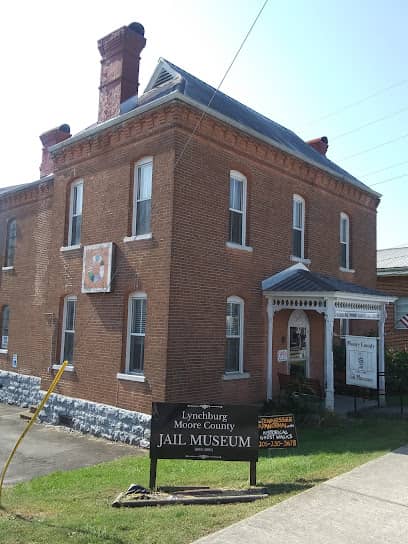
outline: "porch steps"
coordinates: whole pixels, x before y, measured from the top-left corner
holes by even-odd
[[[20,412],[19,417],[22,419],[27,420],[31,420],[34,413],[35,413],[36,409],[36,407],[34,406],[30,406],[28,410],[29,411]]]

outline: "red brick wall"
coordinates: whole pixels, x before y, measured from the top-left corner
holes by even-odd
[[[206,118],[181,159],[179,154],[197,121],[196,111],[175,104],[131,120],[85,141],[67,147],[54,155],[55,177],[53,196],[15,209],[11,203],[0,214],[2,229],[8,216],[17,216],[19,235],[14,276],[2,273],[1,300],[11,303],[10,352],[19,352],[19,371],[42,376],[44,389],[53,377],[47,370],[51,363],[59,361],[62,303],[66,294],[78,296],[75,344],[75,372],[65,373],[57,392],[149,413],[152,400],[185,401],[261,402],[266,396],[266,363],[267,333],[266,302],[260,287],[261,281],[291,264],[292,194],[300,194],[306,202],[306,254],[312,271],[318,271],[368,286],[375,287],[376,200],[254,139],[242,135],[219,122]],[[81,294],[82,249],[60,252],[60,247],[66,244],[70,184],[81,177],[85,181],[81,244],[86,245],[112,241],[116,246],[112,293]],[[148,296],[145,356],[145,383],[117,380],[116,374],[124,370],[126,337],[127,303],[129,294],[139,289]],[[152,240],[123,242],[128,235],[132,208],[133,164],[146,155],[154,157],[152,200]],[[226,298],[234,294],[245,301],[244,365],[250,379],[224,381]],[[239,170],[248,180],[247,242],[253,252],[227,248],[229,180],[229,170]],[[323,317],[310,311],[312,376],[323,380]],[[351,218],[353,274],[340,272],[339,217],[343,210]],[[276,349],[282,349],[282,337],[286,337],[289,312],[276,313],[274,337],[274,381],[277,385]],[[10,369],[10,363],[0,356],[0,368]],[[47,324],[47,314],[55,319],[54,326]]]
[[[387,318],[385,326],[385,344],[386,348],[391,348],[397,350],[408,350],[408,329],[396,329],[395,324],[394,305],[390,303],[387,307]],[[387,294],[397,297],[408,297],[408,276],[377,276],[377,289]]]

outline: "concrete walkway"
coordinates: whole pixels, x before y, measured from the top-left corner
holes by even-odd
[[[6,474],[5,485],[9,485],[21,482],[59,470],[68,470],[111,460],[128,455],[146,455],[145,451],[133,446],[112,442],[76,432],[70,432],[64,429],[41,424],[34,424],[23,440],[12,461]],[[0,472],[3,467],[19,436],[26,426],[28,422],[19,418],[19,413],[25,409],[0,403]]]
[[[216,533],[200,539],[194,544],[267,544],[275,542],[290,544],[400,544],[408,541],[408,445],[376,460],[372,461],[287,500],[279,504]]]

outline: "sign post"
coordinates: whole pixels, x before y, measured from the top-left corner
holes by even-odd
[[[152,403],[152,410],[150,450],[150,489],[156,489],[156,472],[158,459],[220,460],[225,461],[245,461],[250,462],[250,485],[256,485],[256,463],[258,459],[258,429],[257,425],[258,411],[256,406],[228,405],[188,404]]]

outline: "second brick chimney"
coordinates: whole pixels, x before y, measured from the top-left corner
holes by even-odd
[[[98,122],[103,122],[120,114],[120,104],[132,96],[137,95],[139,84],[139,72],[140,54],[146,43],[144,36],[144,27],[139,23],[132,23],[128,26],[125,26],[111,33],[98,41],[98,48],[102,58],[101,63],[101,71]]]
[[[42,154],[42,161],[40,167],[40,178],[44,177],[52,173],[54,166],[52,158],[49,151],[49,147],[61,142],[71,137],[70,128],[68,124],[63,124],[50,130],[40,135],[40,139],[43,145]]]
[[[328,138],[325,136],[318,138],[305,142],[312,147],[322,155],[326,155],[329,146],[328,145]]]

